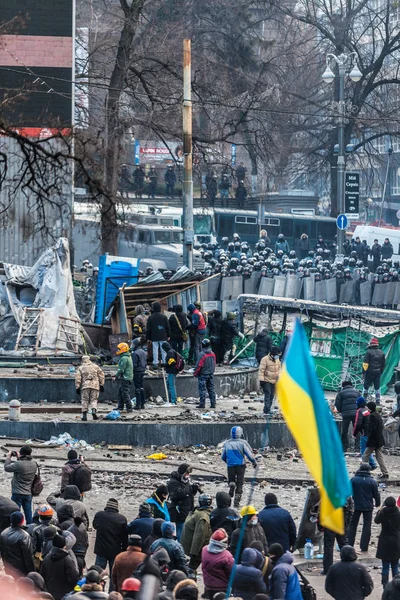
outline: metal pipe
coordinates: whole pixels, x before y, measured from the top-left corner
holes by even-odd
[[[338,124],[338,149],[337,172],[337,206],[339,214],[344,214],[345,210],[344,195],[345,160],[345,149],[344,138],[345,116],[344,87],[345,74],[346,74],[345,62],[343,60],[343,63],[339,62],[338,67],[339,83]],[[344,250],[345,231],[338,229],[337,236],[338,254],[343,256]]]
[[[193,221],[193,184],[192,161],[192,112],[191,89],[191,39],[184,39],[183,44],[183,152],[184,164],[183,187],[183,226],[184,232],[183,261],[184,265],[191,269],[193,268],[193,244],[194,240]]]

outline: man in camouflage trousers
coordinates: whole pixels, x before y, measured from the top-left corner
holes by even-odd
[[[87,421],[87,416],[88,408],[90,407],[92,414],[93,420],[98,420],[97,408],[99,393],[104,391],[105,376],[103,370],[97,365],[90,361],[90,357],[84,355],[82,358],[82,365],[77,369],[75,379],[76,390],[77,394],[81,396],[82,410],[81,421]]]

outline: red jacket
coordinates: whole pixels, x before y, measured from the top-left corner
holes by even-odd
[[[211,539],[209,545],[204,547],[202,551],[202,571],[205,587],[210,590],[224,590],[227,588],[229,579],[234,563],[234,557],[227,549],[217,552],[221,549],[219,543]],[[210,552],[209,548],[214,551]]]
[[[215,371],[216,357],[214,353],[211,350],[207,349],[201,352],[199,356],[198,362],[195,368],[194,377],[197,377],[201,375],[213,375]]]

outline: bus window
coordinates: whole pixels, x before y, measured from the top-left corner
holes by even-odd
[[[292,237],[293,225],[293,221],[289,219],[281,219],[281,225],[280,232],[281,234],[282,232],[285,237],[286,238],[290,238]]]
[[[300,239],[301,236],[304,232],[307,236],[308,235],[309,225],[307,221],[294,221],[294,239],[296,240]]]
[[[212,232],[212,221],[210,215],[194,215],[194,233],[198,235],[206,235],[206,234],[210,235]]]
[[[266,221],[265,226],[280,227],[280,219],[274,218],[267,218]]]

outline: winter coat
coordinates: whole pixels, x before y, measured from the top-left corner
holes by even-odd
[[[99,584],[86,584],[86,583],[82,585],[81,591],[77,593],[72,595],[68,595],[64,600],[108,600],[109,594],[102,591],[103,587]]]
[[[357,242],[354,241],[353,245],[352,243],[352,251],[355,251],[357,254],[357,258],[362,260],[365,253],[365,245],[360,241],[361,242]]]
[[[289,245],[286,239],[282,241],[276,241],[275,246],[275,254],[280,250],[281,250],[285,253],[289,253],[290,249]]]
[[[376,557],[384,561],[392,562],[400,559],[400,509],[396,506],[383,506],[376,515],[374,520],[376,524],[381,524],[381,532],[379,536],[378,541]]]
[[[252,600],[256,594],[264,594],[267,590],[262,573],[255,565],[257,561],[257,550],[250,548],[244,550],[242,557],[241,564],[237,565],[233,582],[233,594],[245,600]]]
[[[281,362],[278,357],[274,360],[268,355],[263,357],[260,363],[259,368],[259,382],[267,382],[272,384],[276,383],[279,377],[281,370]]]
[[[152,554],[160,547],[164,548],[167,552],[170,558],[169,569],[170,571],[176,569],[181,570],[188,575],[188,566],[184,551],[182,545],[177,541],[171,537],[162,537],[153,543],[150,548],[150,553]]]
[[[206,349],[201,352],[195,369],[194,374],[193,372],[194,377],[203,376],[213,375],[215,371],[216,361],[216,357],[214,353],[210,350]]]
[[[206,324],[205,319],[201,311],[197,308],[195,308],[190,314],[190,321],[189,328],[193,330],[195,330],[200,333],[205,333],[206,328]]]
[[[357,471],[356,475],[351,479],[351,483],[353,492],[354,508],[357,511],[372,511],[374,507],[374,502],[376,507],[379,507],[381,500],[377,482],[368,471]]]
[[[279,558],[272,572],[270,580],[270,596],[271,600],[302,600],[301,588],[300,587],[299,577],[293,565],[293,556],[290,552],[286,552],[283,556]]]
[[[174,313],[169,317],[170,331],[170,339],[177,341],[183,341],[183,333],[186,332],[188,325],[188,321],[186,315],[183,313]],[[181,329],[178,324],[178,320],[181,327]]]
[[[168,319],[165,315],[160,312],[155,312],[150,315],[147,322],[146,333],[147,339],[151,341],[167,341],[170,336],[171,332],[170,324]]]
[[[117,555],[115,559],[112,571],[112,578],[113,586],[115,591],[120,591],[123,583],[127,578],[131,577],[138,567],[147,557],[147,555],[143,553],[140,547],[134,546],[128,546],[127,550]]]
[[[384,427],[383,420],[381,416],[377,411],[373,411],[370,415],[369,429],[367,443],[367,447],[374,448],[380,448],[384,446],[385,442],[383,434]]]
[[[75,472],[81,465],[85,464],[78,458],[74,459],[68,461],[62,468],[61,479],[61,492],[64,492],[65,488],[70,485],[75,485],[73,484]]]
[[[63,493],[63,497],[55,500],[56,509],[57,513],[63,505],[68,504],[72,506],[74,514],[74,517],[81,517],[86,527],[90,526],[89,525],[89,518],[87,513],[85,504],[80,501],[81,494],[77,486],[73,485],[67,485]],[[53,505],[49,497],[48,501]]]
[[[382,600],[400,600],[400,575],[396,575],[390,582],[386,584],[382,597]]]
[[[132,351],[131,355],[132,361],[132,365],[135,375],[144,373],[146,369],[147,363],[147,353],[143,349],[139,347]]]
[[[154,521],[153,517],[144,516],[140,516],[129,523],[127,529],[128,535],[135,534],[141,536],[142,542],[151,534]]]
[[[362,600],[371,594],[374,586],[370,575],[364,565],[356,561],[357,556],[353,547],[347,546],[341,552],[341,561],[333,564],[330,568],[326,577],[325,584],[325,591],[329,594],[336,600]]]
[[[268,546],[266,538],[263,527],[258,522],[256,525],[252,525],[249,520],[246,525],[245,530],[243,541],[241,549],[241,556],[245,549],[250,547],[251,543],[255,541],[261,542],[263,546],[266,555],[268,551]],[[237,546],[239,542],[240,532],[240,527],[233,532],[230,544],[230,550],[234,557],[236,555]]]
[[[217,508],[212,511],[210,515],[210,524],[212,532],[214,532],[218,529],[223,528],[227,532],[229,542],[233,532],[239,525],[240,517],[237,511],[231,507],[231,497],[225,492],[217,492],[216,497]]]
[[[53,547],[44,559],[41,564],[40,572],[44,579],[46,584],[47,591],[52,594],[55,600],[61,600],[67,594],[73,590],[79,578],[79,572],[76,565],[67,550]]]
[[[231,346],[234,338],[239,335],[239,330],[236,321],[232,319],[223,319],[221,327],[221,340],[223,344],[227,346]]]
[[[211,539],[209,544],[202,549],[202,570],[204,583],[206,590],[226,590],[234,563],[234,558],[230,552],[221,543]]]
[[[167,373],[171,373],[172,374],[177,375],[178,371],[177,372],[176,366],[178,355],[177,350],[176,352],[173,348],[169,348],[171,349],[167,351],[165,362],[166,362],[166,367],[165,369]]]
[[[306,258],[310,250],[310,243],[308,237],[306,238],[300,238],[298,241],[297,245],[298,253],[300,254],[300,258]]]
[[[30,572],[35,570],[33,559],[33,544],[31,536],[22,528],[11,526],[4,530],[0,536],[0,545],[1,555],[5,568],[6,573],[16,577],[25,576]]]
[[[209,541],[212,533],[210,525],[210,514],[213,508],[209,507],[202,507],[195,510],[194,513],[188,516],[185,521],[181,539],[181,543],[186,555],[191,556],[195,556],[200,558],[202,549]]]
[[[258,515],[259,521],[264,530],[269,547],[272,543],[277,543],[281,544],[285,552],[294,546],[296,539],[296,526],[290,512],[276,504],[265,505],[263,510]]]
[[[366,372],[377,375],[383,373],[385,366],[386,358],[385,360],[385,355],[379,347],[373,345],[369,346],[363,360],[363,363],[367,363],[368,367]]]
[[[368,435],[369,431],[370,419],[370,410],[366,407],[360,407],[357,411],[353,431],[353,435],[355,438],[359,432],[362,436]]]
[[[393,247],[391,243],[389,242],[384,242],[381,247],[381,252],[382,260],[391,258],[393,254]]]
[[[221,317],[210,317],[208,321],[208,329],[209,335],[211,342],[216,343],[220,343],[222,338],[222,321]]]
[[[198,488],[196,484],[191,484],[188,480],[186,483],[177,471],[172,472],[167,484],[169,493],[169,499],[171,503],[170,510],[169,510],[172,521],[176,523],[183,523],[191,511],[192,513],[194,506],[194,496],[197,492]]]
[[[37,469],[37,464],[30,455],[25,457],[21,456],[18,460],[13,460],[7,456],[5,460],[4,467],[5,472],[9,473],[13,473],[13,476],[11,484],[11,488],[12,494],[28,495],[32,495],[32,485]]]
[[[121,354],[119,359],[117,373],[116,371],[115,377],[128,381],[132,382],[133,378],[133,366],[132,359],[130,351]]]
[[[85,556],[88,549],[89,545],[88,533],[86,528],[82,522],[78,527],[75,523],[67,530],[75,536],[76,541],[72,548],[73,553],[77,556],[81,557]]]
[[[255,354],[257,362],[260,363],[262,358],[268,355],[273,345],[272,340],[267,331],[263,330],[252,340],[256,343],[256,347]]]
[[[10,523],[10,519],[9,518],[12,513],[20,510],[17,504],[13,501],[3,496],[0,496],[0,533],[9,527]]]
[[[371,247],[370,252],[371,258],[372,256],[375,260],[379,260],[381,255],[381,246],[378,242],[378,244],[373,244]]]
[[[167,502],[166,500],[162,501],[160,499],[154,491],[151,497],[144,501],[151,506],[152,512],[154,519],[158,519],[160,518],[166,521],[171,521]]]
[[[246,462],[246,457],[252,464],[256,464],[251,448],[247,441],[240,438],[233,437],[224,443],[221,459],[226,463],[228,467],[244,465]]]
[[[147,554],[149,554],[150,547],[154,542],[162,537],[161,527],[164,519],[156,518],[154,521],[152,531],[150,535],[146,539],[142,546],[142,550]]]
[[[97,365],[92,362],[86,362],[77,368],[75,379],[75,383],[76,389],[80,389],[82,390],[87,389],[100,390],[100,386],[104,386],[105,379],[105,375],[102,369]]]
[[[94,551],[95,554],[109,559],[113,559],[122,551],[126,549],[127,545],[127,518],[114,509],[107,508],[96,513],[93,522],[93,527],[97,530]]]
[[[355,417],[357,410],[357,399],[359,396],[359,392],[350,384],[343,387],[341,391],[337,394],[335,402],[335,406],[338,412],[342,414],[342,417]]]

